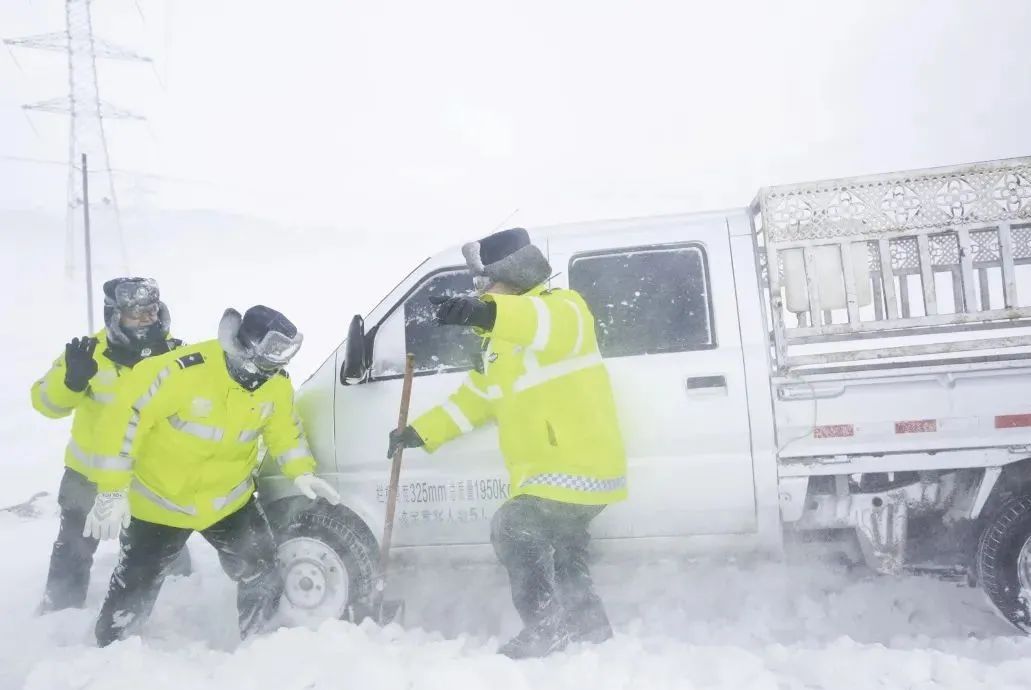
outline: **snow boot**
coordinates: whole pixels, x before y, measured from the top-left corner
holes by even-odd
[[[599,645],[612,637],[612,628],[605,613],[605,608],[597,594],[592,593],[574,609],[568,610],[566,614],[566,628],[569,632],[570,642],[579,643],[587,643],[593,645]]]
[[[571,641],[570,634],[563,623],[561,617],[549,617],[525,628],[517,635],[499,648],[498,653],[513,659],[537,658],[547,656],[554,652],[563,650]]]
[[[566,627],[569,632],[571,642],[578,643],[600,644],[612,638],[613,631],[604,610],[599,602],[597,606],[593,606],[567,615]]]

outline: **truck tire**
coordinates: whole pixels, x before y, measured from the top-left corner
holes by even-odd
[[[976,559],[977,573],[980,585],[998,611],[1017,628],[1026,633],[1031,633],[1031,552],[1031,495],[1022,495],[1009,500],[989,520],[979,542]]]
[[[347,618],[352,610],[368,599],[374,583],[377,569],[377,548],[367,527],[351,512],[320,501],[313,506],[306,499],[302,502],[287,499],[273,504],[267,511],[277,538],[279,566],[284,580],[284,590],[279,609],[279,620],[283,625],[312,627],[326,620]]]

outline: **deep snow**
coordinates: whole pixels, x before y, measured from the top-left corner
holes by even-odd
[[[406,629],[330,622],[315,630],[287,629],[241,644],[236,640],[233,586],[222,574],[213,551],[200,539],[189,542],[197,570],[191,577],[168,580],[144,635],[101,650],[92,647],[92,627],[115,556],[113,544],[104,544],[98,556],[86,609],[33,616],[56,523],[53,503],[44,500],[45,516],[34,519],[0,516],[0,551],[12,556],[4,566],[0,594],[0,684],[1,688],[139,690],[358,688],[369,690],[402,688],[453,689],[650,688],[776,689],[799,688],[954,688],[1031,688],[1031,640],[1018,636],[992,612],[979,590],[926,578],[887,579],[824,564],[790,565],[760,561],[731,563],[670,559],[630,567],[598,564],[596,577],[618,631],[615,639],[601,646],[574,648],[543,661],[514,662],[494,654],[499,640],[517,629],[502,573],[492,566],[479,565],[449,570],[404,570],[393,584],[407,599]]]
[[[240,645],[236,636],[233,585],[220,571],[214,552],[199,538],[189,542],[197,569],[193,576],[168,581],[143,636],[100,650],[92,645],[92,628],[115,558],[115,545],[106,542],[99,551],[86,609],[34,616],[57,523],[54,499],[41,500],[42,516],[30,519],[0,514],[0,688],[145,690],[383,688],[469,689],[636,688],[702,688],[744,690],[899,688],[974,690],[1031,687],[1031,642],[997,618],[979,590],[926,578],[887,579],[816,562],[785,564],[762,562],[713,563],[673,559],[629,565],[601,562],[595,572],[618,635],[600,647],[576,648],[542,661],[514,662],[494,654],[499,640],[517,631],[503,574],[492,566],[404,570],[392,585],[409,603],[405,630],[328,622],[317,630],[285,629]],[[192,341],[212,337],[222,308],[264,301],[294,316],[307,338],[294,373],[298,382],[324,358],[344,334],[351,313],[365,311],[418,261],[426,244],[345,240],[330,233],[292,233],[247,222],[199,214],[149,218],[129,227],[135,272],[157,275],[174,314],[176,333]],[[0,263],[7,281],[0,295],[5,324],[5,359],[0,371],[0,429],[5,447],[0,506],[20,502],[38,490],[56,490],[68,425],[42,418],[30,409],[28,389],[69,338],[82,332],[81,289],[65,280],[62,270],[63,225],[36,216],[0,216],[4,226],[21,228]],[[117,269],[100,268],[98,282]]]

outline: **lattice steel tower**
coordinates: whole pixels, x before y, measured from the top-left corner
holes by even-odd
[[[65,0],[66,31],[5,40],[6,45],[64,53],[68,56],[68,95],[22,106],[27,110],[66,114],[70,115],[66,231],[66,268],[70,273],[74,266],[74,239],[82,222],[82,202],[81,154],[87,154],[91,171],[102,173],[90,177],[90,202],[93,225],[104,236],[114,234],[117,239],[123,269],[128,267],[116,190],[111,169],[105,119],[144,119],[128,111],[114,107],[100,98],[96,62],[100,58],[151,63],[151,59],[97,37],[93,33],[90,5],[92,0]],[[103,213],[92,214],[93,208],[104,209]]]

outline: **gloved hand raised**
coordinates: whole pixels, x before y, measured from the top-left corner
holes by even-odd
[[[64,382],[69,389],[76,392],[85,390],[90,380],[98,372],[98,365],[94,358],[94,353],[98,342],[96,338],[88,337],[74,338],[65,346],[65,363],[66,369]]]
[[[467,296],[441,297],[430,297],[431,304],[437,305],[436,318],[441,325],[457,325],[478,327],[485,330],[491,330],[495,324],[497,308],[495,302],[487,302],[475,296]]]
[[[326,481],[310,473],[306,473],[301,475],[294,479],[294,484],[301,493],[310,499],[315,500],[320,497],[326,499],[331,505],[337,505],[340,501],[340,497],[337,491]]]
[[[117,537],[121,528],[125,528],[129,526],[131,516],[127,491],[106,492],[98,493],[93,506],[86,518],[83,533],[83,537],[91,537],[95,539],[109,539]]]
[[[411,426],[407,426],[401,432],[396,429],[392,429],[389,434],[389,438],[387,458],[392,459],[400,448],[414,448],[423,446],[424,442],[416,430]]]

